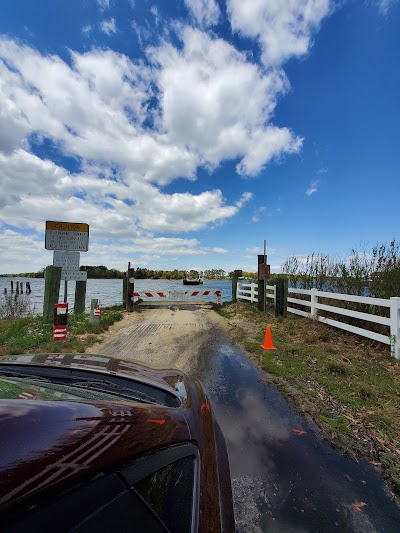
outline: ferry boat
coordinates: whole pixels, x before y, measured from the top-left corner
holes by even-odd
[[[200,272],[198,278],[191,278],[187,276],[187,273],[185,273],[185,277],[183,279],[183,284],[186,285],[198,285],[203,284],[204,280],[204,276],[202,272]]]

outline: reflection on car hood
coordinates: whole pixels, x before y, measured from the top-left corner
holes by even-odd
[[[156,386],[165,390],[184,400],[186,398],[188,387],[184,384],[188,381],[186,375],[177,369],[158,369],[142,365],[136,362],[123,360],[103,355],[77,354],[59,354],[40,354],[18,355],[5,357],[1,357],[0,363],[7,363],[29,365],[42,365],[54,367],[59,367],[92,371],[114,375],[147,383]]]
[[[80,401],[55,401],[1,400],[0,405],[0,424],[2,435],[2,452],[0,456],[0,510],[17,501],[54,486],[78,480],[82,477],[90,476],[91,472],[100,472],[109,465],[114,465],[153,449],[190,440],[190,434],[183,410],[145,404]]]

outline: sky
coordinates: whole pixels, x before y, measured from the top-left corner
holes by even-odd
[[[85,0],[1,0],[0,13],[0,274],[38,271],[53,262],[52,252],[45,249],[45,221],[89,223],[89,251],[81,253],[80,263],[126,270],[129,261],[132,267],[168,270],[212,269],[257,271],[257,255],[266,250],[272,272],[279,272],[286,258],[296,255],[300,260],[313,252],[344,257],[354,248],[399,240],[400,182],[400,0],[389,0]]]

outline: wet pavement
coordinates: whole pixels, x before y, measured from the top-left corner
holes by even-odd
[[[200,357],[193,372],[202,382],[208,394],[227,441],[232,475],[237,531],[250,533],[267,532],[281,533],[286,532],[400,532],[400,510],[373,466],[363,460],[358,463],[336,452],[329,444],[321,442],[313,428],[294,412],[273,385],[267,383],[263,372],[255,367],[239,349],[227,343],[216,343],[206,355]]]

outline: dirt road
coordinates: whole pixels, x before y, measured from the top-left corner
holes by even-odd
[[[198,356],[209,351],[213,345],[227,335],[227,322],[211,309],[209,305],[175,304],[168,307],[140,308],[131,313],[126,315],[122,321],[115,324],[103,336],[102,341],[88,349],[86,353],[109,355],[129,360],[138,360],[154,366],[177,368],[190,373],[196,364]]]

